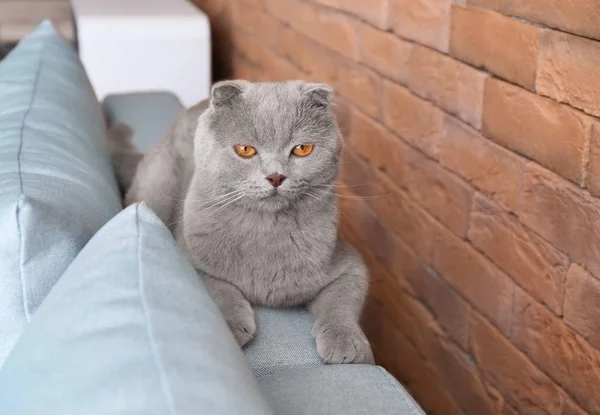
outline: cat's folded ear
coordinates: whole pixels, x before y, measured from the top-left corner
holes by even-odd
[[[333,94],[333,88],[326,84],[310,83],[306,83],[303,87],[303,94],[312,101],[316,104],[323,107],[328,107],[332,104]]]
[[[211,93],[211,104],[216,107],[220,107],[229,105],[241,97],[242,93],[247,89],[250,83],[244,80],[230,80],[218,82],[213,85]]]

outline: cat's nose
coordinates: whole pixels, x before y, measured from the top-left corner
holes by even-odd
[[[270,183],[271,185],[275,187],[279,187],[287,177],[283,175],[278,173],[277,173],[272,174],[268,175],[270,176],[266,176],[266,178]]]

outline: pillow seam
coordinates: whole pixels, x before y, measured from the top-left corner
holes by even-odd
[[[19,146],[17,152],[17,169],[19,181],[20,196],[16,207],[15,214],[19,238],[19,274],[21,283],[22,301],[25,320],[29,324],[31,317],[29,307],[27,284],[25,280],[25,274],[23,268],[24,249],[23,244],[24,240],[20,217],[23,200],[25,196],[22,173],[21,160],[26,122],[31,111],[37,95],[39,81],[44,61],[44,57],[48,42],[45,42],[41,49],[33,87],[31,93],[31,98],[27,109],[24,114],[20,131],[20,135]]]
[[[137,238],[136,242],[138,273],[138,290],[140,298],[140,301],[145,322],[146,332],[153,359],[155,364],[164,398],[167,403],[168,411],[170,414],[175,415],[176,413],[172,394],[169,388],[165,373],[151,327],[149,313],[143,287],[143,271],[141,257],[141,232],[139,224],[140,220],[139,203],[135,208],[135,219]]]

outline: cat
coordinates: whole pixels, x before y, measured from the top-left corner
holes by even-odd
[[[313,329],[319,356],[327,363],[374,363],[371,348],[359,324],[359,319],[368,289],[368,272],[359,254],[338,236],[338,215],[335,182],[338,173],[342,139],[332,109],[333,90],[328,85],[294,81],[279,83],[254,83],[238,80],[215,83],[211,91],[211,98],[189,109],[176,121],[167,134],[144,155],[139,154],[131,142],[127,128],[117,125],[112,127],[110,150],[120,184],[125,191],[125,205],[144,200],[169,227],[192,264],[204,274],[205,286],[220,309],[239,345],[243,346],[253,338],[256,328],[253,305],[280,307],[308,306],[315,317]]]

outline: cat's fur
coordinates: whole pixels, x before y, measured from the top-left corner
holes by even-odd
[[[315,314],[314,334],[319,355],[329,363],[373,363],[373,357],[370,346],[359,325],[359,318],[367,291],[367,271],[359,255],[337,236],[338,214],[334,182],[337,175],[341,138],[331,108],[331,89],[325,85],[300,82],[254,84],[244,81],[226,81],[214,85],[210,103],[204,102],[188,110],[162,139],[141,159],[119,129],[112,136],[111,152],[122,187],[126,188],[126,204],[144,200],[171,229],[193,265],[205,273],[205,285],[220,308],[239,344],[243,345],[252,339],[256,329],[254,313],[250,304],[277,307],[305,305]],[[258,149],[258,154],[248,160],[238,156],[232,147],[237,144],[249,145]],[[291,155],[292,148],[301,144],[314,144],[314,150],[309,156],[302,158]],[[276,189],[265,178],[272,173],[284,174],[288,178]]]

